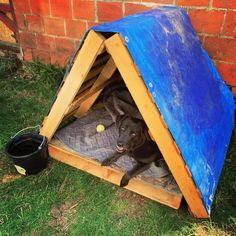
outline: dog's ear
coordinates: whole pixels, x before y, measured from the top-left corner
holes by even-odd
[[[124,119],[125,119],[129,116],[127,115],[118,115],[117,117],[116,115],[116,120],[115,121],[117,129],[118,128],[120,127]]]
[[[147,140],[150,140],[150,136],[148,132],[148,128],[145,122],[143,120],[142,124],[143,132],[146,137]]]
[[[150,141],[151,140],[150,136],[147,129],[146,131],[145,129],[144,133],[145,135],[147,140]]]

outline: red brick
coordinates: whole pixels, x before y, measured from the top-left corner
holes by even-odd
[[[234,11],[227,11],[227,13],[224,26],[223,30],[223,34],[229,36],[236,36],[236,12]]]
[[[74,18],[89,20],[95,20],[95,10],[94,1],[84,0],[73,0],[73,14]]]
[[[25,13],[29,14],[31,13],[30,8],[29,1],[27,0],[13,0],[13,4],[15,11],[16,14]]]
[[[33,15],[34,14],[44,15],[48,15],[50,14],[49,7],[49,0],[30,0],[31,7]]]
[[[168,4],[173,4],[173,0],[144,0],[141,2],[150,2],[155,3]],[[126,0],[128,1],[130,0]]]
[[[89,29],[95,26],[99,25],[99,23],[95,22],[88,22],[88,29]]]
[[[209,0],[176,0],[176,5],[187,6],[208,6],[209,4]]]
[[[60,53],[70,54],[74,52],[75,51],[75,47],[74,40],[62,38],[57,38],[55,39],[56,47],[56,51]]]
[[[43,23],[43,19],[41,17],[32,15],[26,15],[26,21],[28,26],[28,30],[30,31],[37,32],[43,32],[44,30]]]
[[[27,28],[27,24],[25,18],[25,16],[21,14],[15,14],[16,19],[18,28],[21,30],[25,30]]]
[[[67,18],[71,18],[72,17],[71,0],[50,0],[51,6],[51,12],[52,16],[59,17]]]
[[[53,64],[57,65],[61,67],[65,67],[69,62],[71,57],[71,55],[67,55],[64,53],[59,53],[55,52],[57,53],[52,53],[51,56],[51,64]]]
[[[234,87],[233,86],[232,91],[236,98],[236,87]]]
[[[64,19],[58,19],[44,18],[44,24],[46,33],[49,34],[60,36],[65,36],[65,30],[64,23]]]
[[[204,46],[210,55],[213,59],[219,60],[227,62],[236,62],[236,40],[234,39],[225,38],[215,37],[206,37],[205,39]]]
[[[125,4],[125,11],[124,15],[127,16],[127,15],[136,14],[134,13],[145,11],[151,9],[151,8],[144,6],[144,5],[128,3],[129,4]]]
[[[32,50],[30,49],[26,49],[28,48],[24,49],[24,56],[23,57],[25,61],[32,62],[33,60]]]
[[[213,7],[222,8],[231,8],[236,9],[236,1],[234,0],[213,0]]]
[[[224,16],[225,12],[223,11],[215,11],[197,10],[189,10],[189,15],[191,19],[192,24],[196,31],[201,33],[218,34],[220,33],[222,24],[223,24]]]
[[[217,67],[218,68],[220,75],[221,73],[222,78],[226,81],[227,84],[231,85],[236,86],[236,64],[219,63],[218,62]]]
[[[82,21],[76,20],[68,20],[70,19],[66,20],[66,35],[69,37],[75,38],[79,39],[83,37],[83,36],[86,31],[86,23]]]
[[[52,52],[50,51],[55,51],[55,38],[51,36],[39,34],[36,37],[37,44],[37,48],[41,50],[49,51]]]
[[[122,0],[125,2],[141,2],[141,0]],[[144,1],[145,0],[143,0],[143,1]]]
[[[98,9],[98,17],[100,21],[111,21],[116,20],[122,17],[122,6],[121,2],[99,2],[97,3]]]
[[[28,32],[20,32],[19,36],[20,38],[20,43],[21,47],[30,48],[36,48],[36,37],[34,33]]]
[[[33,50],[33,58],[40,61],[41,62],[46,64],[50,64],[50,53],[45,51],[34,49]]]

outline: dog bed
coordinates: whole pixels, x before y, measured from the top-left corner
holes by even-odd
[[[108,157],[115,153],[116,142],[118,135],[115,125],[111,117],[104,107],[102,103],[98,103],[84,116],[57,131],[54,137],[68,147],[84,157],[101,162]],[[152,183],[164,186],[173,190],[173,188],[178,191],[178,187],[173,178],[171,174],[168,176],[161,178],[160,177],[162,174],[162,169],[158,167],[157,168],[154,163],[149,168],[137,177],[143,179]],[[117,98],[122,109],[124,111],[129,114],[132,113],[132,116],[139,118],[141,118],[141,116],[137,109],[132,104],[132,102],[128,102],[127,95],[123,93],[123,95],[118,93]],[[136,162],[130,157],[126,155],[123,155],[111,166],[124,172],[131,169]],[[98,124],[103,124],[105,126],[105,130],[102,132],[97,132],[96,128]]]

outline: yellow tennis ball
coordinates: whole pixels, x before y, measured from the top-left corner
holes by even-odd
[[[97,132],[100,133],[98,132],[103,132],[105,130],[105,126],[102,124],[98,124],[96,127]]]

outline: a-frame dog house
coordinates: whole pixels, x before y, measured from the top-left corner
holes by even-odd
[[[117,68],[121,75],[148,127],[153,138],[160,149],[182,193],[175,193],[161,188],[155,187],[138,179],[132,179],[126,188],[152,199],[177,209],[180,204],[183,195],[187,202],[191,211],[196,217],[203,218],[209,217],[211,205],[206,199],[212,200],[223,164],[233,125],[233,100],[232,96],[218,74],[208,56],[202,48],[185,12],[176,8],[162,8],[128,17],[119,21],[96,27],[88,32],[85,37],[80,49],[76,54],[73,60],[73,64],[69,69],[48,114],[45,118],[40,133],[52,141],[49,144],[49,153],[51,157],[118,185],[123,173],[109,167],[102,167],[98,162],[89,160],[80,156],[76,153],[51,139],[60,125],[71,116],[81,117],[90,109]],[[166,87],[161,88],[162,83],[168,85],[169,89],[176,92],[174,98],[170,94],[171,103],[183,112],[182,108],[191,110],[191,113],[177,114],[173,107],[169,107],[168,103],[163,105],[157,100],[159,96],[165,99],[163,92]],[[183,50],[183,45],[187,46],[186,57],[196,55],[193,63],[187,58],[182,58],[188,69],[177,66],[173,51]],[[204,102],[210,105],[206,108],[211,110],[211,114],[206,114],[207,121],[199,120],[190,121],[195,116],[199,116],[198,112],[202,111],[199,107],[204,106]],[[169,63],[169,74],[165,76],[166,64],[164,53],[173,58]],[[154,30],[155,26],[153,22],[157,22],[157,32],[150,37],[141,30]],[[177,126],[183,125],[183,138],[173,129],[173,124]],[[158,43],[162,33],[164,33],[165,52]],[[201,182],[207,181],[209,190],[204,188],[198,178],[199,174],[205,179]],[[190,149],[196,151],[192,153],[184,149],[181,137],[187,145],[192,145]],[[130,32],[135,27],[140,29],[140,34],[135,37]],[[197,155],[188,159],[189,155],[195,155],[199,150],[204,158],[200,159]],[[172,80],[174,76],[173,71],[178,72],[179,81]],[[208,152],[216,156],[216,160],[209,160]],[[199,138],[203,139],[204,151],[199,143]],[[221,117],[213,120],[217,113],[221,111]],[[181,90],[185,96],[187,90],[189,97],[181,97]],[[214,101],[220,104],[215,104],[216,113],[212,107]],[[156,75],[152,74],[156,67],[159,72]],[[212,86],[210,93],[204,86]],[[207,150],[211,140],[214,146]],[[169,38],[174,41],[174,45],[170,45]],[[147,78],[146,70],[150,72],[150,78]],[[195,84],[199,75],[199,84]],[[135,52],[135,44],[139,48]],[[177,86],[184,87],[183,91]],[[196,100],[197,92],[200,97]],[[219,157],[214,153],[220,152]],[[173,109],[173,116],[169,116]],[[185,140],[189,134],[189,141]],[[199,71],[198,75],[192,73]],[[194,134],[191,129],[196,129]],[[188,99],[189,103],[182,99]],[[197,107],[191,107],[194,103]],[[216,136],[221,134],[220,139]],[[185,30],[189,31],[187,36]],[[199,65],[199,69],[194,68]],[[199,149],[195,146],[199,144]],[[152,42],[154,46],[149,45]],[[202,127],[206,129],[202,131]]]

